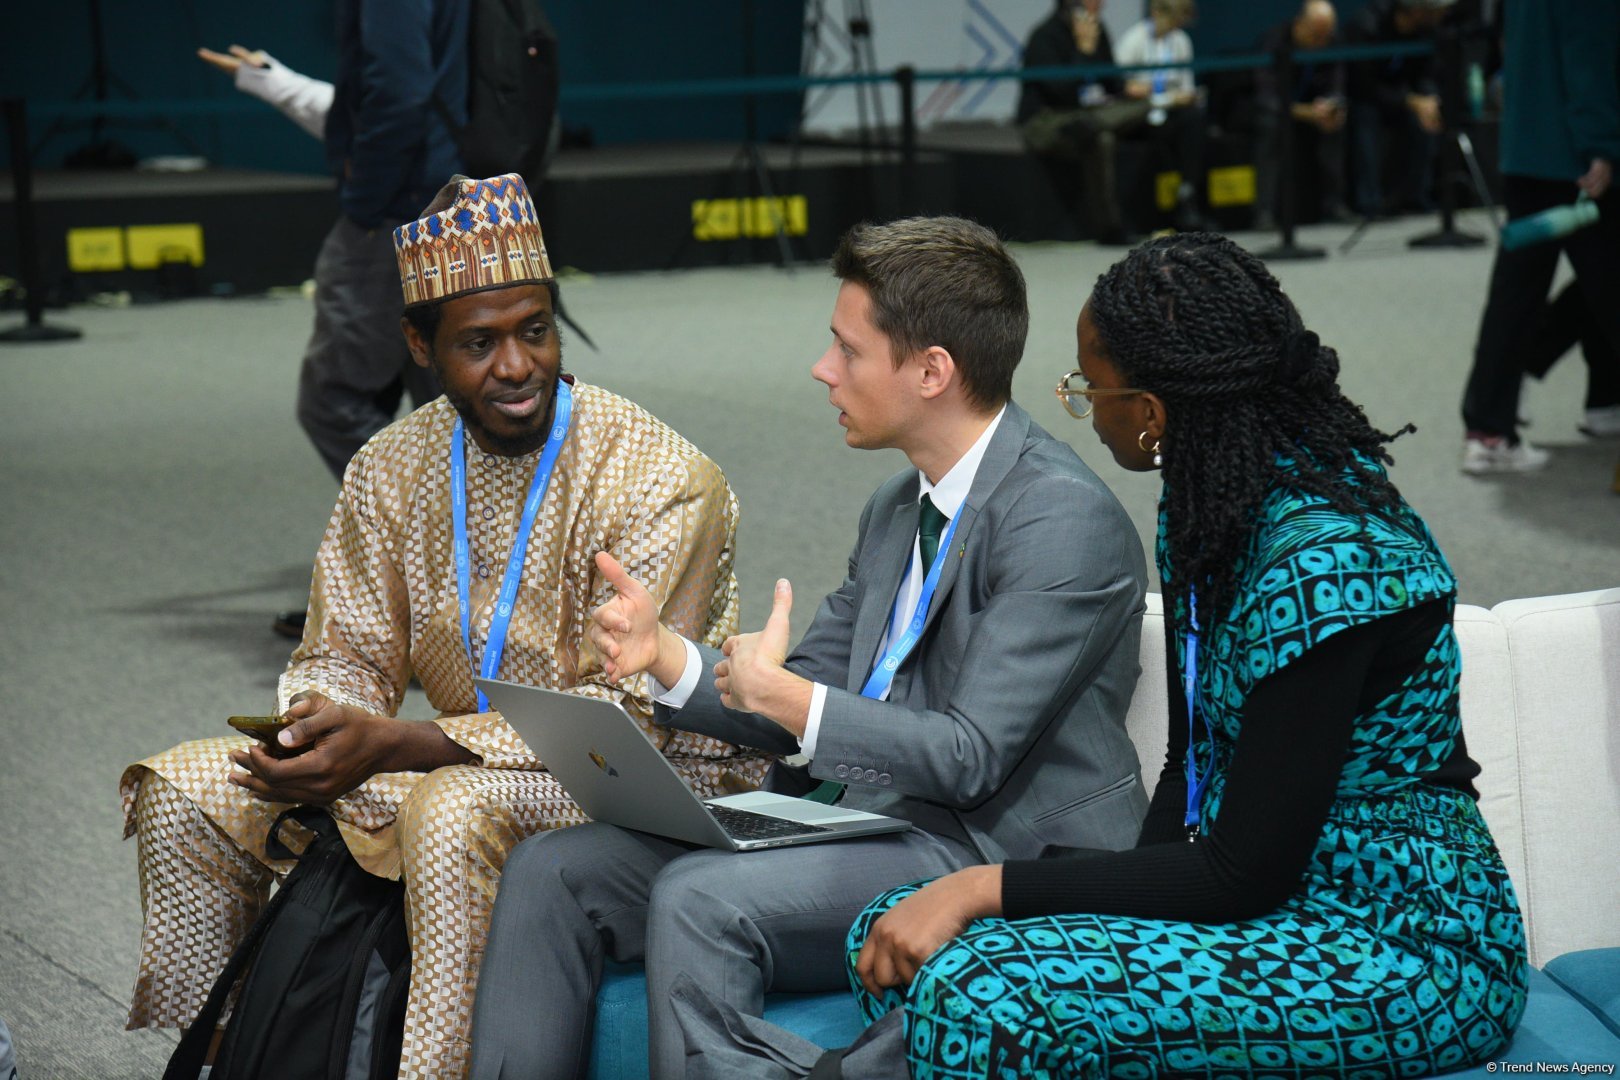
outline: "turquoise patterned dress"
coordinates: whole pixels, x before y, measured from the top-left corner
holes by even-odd
[[[1086,1077],[1418,1077],[1486,1061],[1506,1045],[1524,1009],[1528,972],[1521,916],[1505,869],[1472,797],[1422,780],[1447,760],[1459,731],[1457,644],[1448,619],[1421,667],[1375,709],[1356,718],[1349,754],[1325,825],[1294,895],[1273,914],[1215,925],[1080,913],[1018,920],[982,919],[931,957],[906,991],[875,999],[854,983],[868,1021],[903,1005],[911,1076],[919,1080]],[[1454,603],[1454,576],[1423,523],[1407,508],[1397,523],[1347,516],[1316,497],[1280,488],[1262,505],[1260,526],[1240,570],[1238,600],[1202,642],[1197,703],[1209,726],[1192,750],[1216,766],[1202,805],[1205,823],[1216,821],[1246,699],[1257,684],[1336,632],[1438,599]],[[885,893],[862,914],[849,938],[851,970],[872,921],[920,884]],[[1174,595],[1161,518],[1157,553],[1167,595]]]

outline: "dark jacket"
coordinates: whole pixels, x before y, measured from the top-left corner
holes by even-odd
[[[1346,93],[1346,69],[1343,62],[1314,62],[1311,52],[1295,50],[1293,54],[1295,78],[1289,94],[1278,83],[1276,68],[1268,66],[1255,71],[1254,81],[1257,104],[1264,110],[1279,112],[1283,110],[1285,95],[1288,104],[1309,103],[1321,98],[1344,98]],[[1289,20],[1269,29],[1257,43],[1256,50],[1272,56],[1292,39],[1293,21]],[[1336,39],[1329,47],[1340,45]]]
[[[461,166],[454,136],[433,104],[435,93],[460,126],[467,118],[469,0],[338,0],[339,64],[325,135],[328,162],[339,179],[341,212],[366,230],[414,219],[437,191]]]
[[[1035,27],[1024,49],[1023,60],[1024,67],[1056,67],[1114,63],[1110,40],[1106,26],[1099,25],[1099,38],[1096,51],[1089,55],[1081,53],[1074,40],[1069,17],[1061,4],[1054,14]],[[1021,124],[1044,110],[1067,110],[1079,108],[1082,90],[1095,82],[1111,95],[1119,95],[1123,89],[1123,80],[1117,77],[1023,82],[1016,120]]]
[[[1620,167],[1620,5],[1613,0],[1512,0],[1505,8],[1504,116],[1502,121],[1500,162],[1504,173],[1572,182],[1586,171],[1594,157],[1602,157]]]
[[[1407,94],[1432,95],[1439,93],[1434,59],[1432,55],[1355,62],[1349,72],[1349,91],[1352,101],[1375,105],[1386,118],[1393,118],[1405,112]],[[1367,6],[1346,21],[1343,36],[1348,45],[1369,45],[1391,43],[1408,44],[1429,39],[1427,35],[1404,36],[1395,28],[1395,14],[1399,0],[1372,0]]]

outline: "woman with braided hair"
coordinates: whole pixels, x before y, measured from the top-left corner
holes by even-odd
[[[1507,1043],[1524,1009],[1528,973],[1520,914],[1502,862],[1479,812],[1458,716],[1458,650],[1451,626],[1455,579],[1430,534],[1387,477],[1386,435],[1337,389],[1338,355],[1318,341],[1263,264],[1225,238],[1185,233],[1141,246],[1103,275],[1078,320],[1079,367],[1057,389],[1072,414],[1087,418],[1122,468],[1164,473],[1156,552],[1165,602],[1171,711],[1167,758],[1136,848],[1120,852],[1051,851],[1040,860],[981,866],[880,896],[851,930],[850,955],[868,1020],[903,1008],[905,1051],[913,1078],[1245,1076],[1421,1076],[1491,1060]]]

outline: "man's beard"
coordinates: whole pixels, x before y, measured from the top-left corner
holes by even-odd
[[[533,430],[517,435],[504,435],[491,431],[482,424],[470,400],[455,391],[441,378],[441,385],[446,397],[456,410],[467,430],[472,433],[480,444],[504,457],[519,457],[534,453],[542,447],[549,436],[555,411],[557,385],[562,380],[563,370],[560,363],[556,377],[551,383],[541,414],[543,421],[537,424]]]

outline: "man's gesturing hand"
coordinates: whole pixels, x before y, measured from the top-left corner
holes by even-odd
[[[811,698],[811,684],[783,668],[790,641],[791,584],[785,579],[779,579],[776,585],[771,612],[761,632],[728,638],[721,647],[726,659],[714,666],[715,686],[726,707],[758,713],[776,722],[798,737],[803,736]]]
[[[603,658],[604,672],[613,684],[648,670],[664,687],[673,687],[679,680],[685,667],[686,651],[679,637],[659,624],[659,607],[645,587],[625,572],[621,564],[606,551],[595,555],[597,569],[616,592],[615,597],[593,611],[588,636]]]

